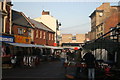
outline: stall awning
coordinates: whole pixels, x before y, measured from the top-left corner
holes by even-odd
[[[6,43],[14,46],[23,47],[33,47],[46,48],[59,49],[64,49],[61,47],[49,46],[38,45],[30,44],[17,43]]]
[[[58,47],[52,46],[45,46],[45,48],[49,48],[56,49],[64,49],[62,47]]]
[[[97,49],[105,49],[109,51],[112,51],[117,49],[119,45],[119,43],[117,42],[113,42],[112,40],[106,39],[100,39],[98,40],[93,42],[83,45],[83,48],[88,49],[94,50]]]
[[[29,44],[17,43],[7,43],[14,46],[25,47],[43,47],[45,46],[39,45]]]

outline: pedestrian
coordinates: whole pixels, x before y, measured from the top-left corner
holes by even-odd
[[[76,69],[76,78],[78,78],[80,73],[82,70],[82,68],[78,65],[81,64],[82,58],[81,54],[82,48],[81,48],[77,50],[75,56],[75,60],[77,68]]]
[[[68,49],[66,53],[67,57],[67,60],[70,60],[71,56],[70,58],[71,54],[71,51]]]
[[[17,66],[16,65],[17,56],[13,55],[11,58],[11,63],[13,67],[13,68]]]
[[[60,55],[60,59],[62,63],[62,67],[63,66],[65,61],[67,58],[66,51],[64,50],[63,49]]]
[[[88,69],[88,79],[90,80],[94,80],[95,78],[95,61],[96,61],[94,56],[91,51],[87,51],[87,53],[83,56],[83,60],[84,59]]]

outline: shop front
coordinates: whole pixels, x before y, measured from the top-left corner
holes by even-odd
[[[10,66],[11,62],[10,64],[11,60],[11,46],[6,44],[7,43],[14,43],[14,37],[9,35],[1,35],[0,37],[0,41],[1,45],[0,43],[1,47],[1,52],[0,57],[2,57],[2,68],[11,68],[11,64]]]
[[[8,36],[2,35],[0,36],[1,48],[1,55],[0,56],[4,57],[9,56],[10,56],[10,46],[5,44],[6,43],[13,43],[14,41],[14,37],[12,36]]]

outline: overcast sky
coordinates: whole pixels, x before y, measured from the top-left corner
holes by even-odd
[[[50,15],[51,15],[55,18],[59,20],[59,23],[60,21],[62,25],[61,25],[60,29],[62,34],[70,34],[68,33],[75,34],[83,34],[88,32],[88,30],[89,32],[91,27],[90,24],[90,19],[89,17],[92,12],[97,8],[95,7],[99,7],[103,2],[14,2],[13,0],[13,9],[19,11],[23,12],[26,16],[32,18],[36,18],[41,16],[42,10],[50,11]],[[116,5],[119,3],[115,2],[111,2],[111,5]]]

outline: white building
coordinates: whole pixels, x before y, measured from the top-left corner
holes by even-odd
[[[51,16],[49,11],[44,11],[43,9],[42,14],[42,16],[34,19],[35,20],[39,22],[41,22],[47,26],[55,32],[55,43],[59,43],[59,40],[58,39],[60,35],[59,27],[58,20],[52,16]]]

